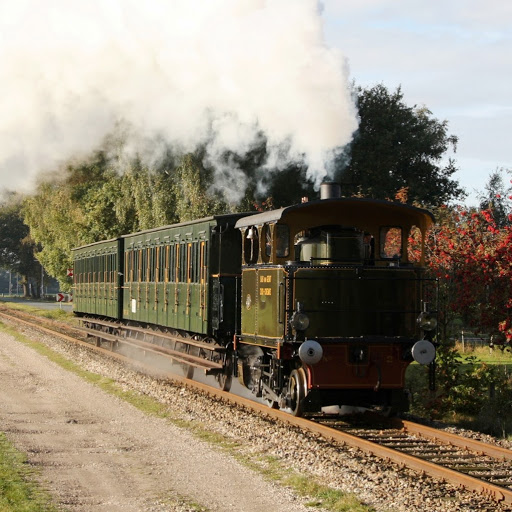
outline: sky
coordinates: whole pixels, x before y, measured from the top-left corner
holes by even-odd
[[[438,120],[447,120],[449,133],[458,136],[459,141],[456,153],[451,155],[456,161],[460,171],[454,176],[468,192],[470,203],[483,190],[490,173],[499,168],[512,169],[512,3],[500,0],[432,0],[428,2],[417,0],[323,0],[324,30],[327,44],[341,49],[348,61],[350,77],[359,85],[366,87],[381,83],[391,91],[400,85],[407,105],[426,106]]]
[[[59,170],[66,162],[91,154],[114,129],[123,133],[122,159],[140,154],[150,166],[159,162],[167,145],[179,151],[189,151],[200,145],[206,148],[205,163],[215,168],[217,185],[234,201],[244,193],[244,176],[234,160],[224,159],[226,149],[243,155],[258,145],[262,131],[268,142],[269,158],[263,171],[282,168],[303,158],[309,166],[309,176],[318,183],[326,173],[340,147],[350,143],[359,123],[350,87],[353,82],[364,87],[382,83],[391,91],[401,86],[406,104],[427,107],[435,118],[449,121],[449,132],[460,138],[455,159],[460,169],[455,177],[473,197],[496,168],[512,168],[510,134],[512,103],[510,98],[512,41],[512,3],[501,0],[429,0],[209,0],[35,0],[0,1],[0,188],[30,191],[43,172]]]

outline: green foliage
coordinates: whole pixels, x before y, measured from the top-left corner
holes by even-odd
[[[279,208],[300,203],[302,197],[307,197],[311,200],[317,199],[319,194],[314,189],[314,184],[306,175],[306,168],[303,166],[292,166],[283,170],[269,172],[267,177],[268,187],[266,191],[266,195],[272,198],[273,206]]]
[[[438,412],[445,414],[449,412],[474,416],[478,414],[489,397],[489,387],[495,384],[497,377],[495,367],[478,361],[474,355],[463,356],[453,347],[442,345],[438,349],[436,375],[440,393],[438,397]]]
[[[437,390],[434,396],[427,396],[424,391],[427,387],[428,379],[426,369],[413,364],[407,374],[407,386],[412,392],[412,412],[429,418],[446,420],[496,435],[504,436],[512,432],[512,377],[506,366],[489,365],[481,361],[474,355],[462,356],[454,346],[442,345],[438,347],[436,362],[436,380]]]
[[[497,370],[496,380],[493,384],[493,392],[479,412],[477,419],[477,424],[480,429],[495,435],[500,435],[503,437],[512,434],[512,376],[506,368],[502,367]]]
[[[180,222],[228,212],[228,205],[218,196],[213,195],[208,189],[212,179],[211,174],[207,172],[198,160],[192,155],[186,155],[176,170],[176,177],[174,182],[175,212]]]
[[[340,158],[337,165],[336,178],[341,182],[345,195],[357,194],[380,199],[393,198],[397,190],[408,186],[409,201],[429,206],[438,205],[463,196],[463,191],[452,177],[457,170],[454,162],[450,159],[446,165],[441,162],[445,154],[450,148],[456,149],[457,137],[448,133],[448,121],[440,121],[432,117],[432,113],[425,107],[408,107],[403,100],[403,93],[399,87],[395,92],[390,92],[380,84],[368,89],[357,88],[360,123],[359,129],[349,150],[351,162],[346,166],[346,154]]]
[[[12,272],[21,274],[22,278],[21,282],[24,287],[25,295],[28,294],[27,285],[30,280],[33,284],[32,289],[35,295],[39,289],[41,271],[41,267],[36,258],[39,248],[29,234],[29,229],[23,220],[22,211],[22,200],[21,196],[11,193],[4,200],[0,205],[0,266],[9,270]]]
[[[497,228],[503,228],[511,224],[509,217],[510,207],[507,201],[510,197],[512,192],[512,186],[504,184],[504,174],[511,172],[500,167],[490,174],[483,193],[479,194],[480,205],[480,209],[489,211]]]
[[[12,444],[8,442],[4,434],[0,432],[0,511],[5,512],[48,512],[57,511],[57,507],[52,505],[50,496],[45,493],[33,482],[29,467],[26,463],[26,456],[16,450]]]

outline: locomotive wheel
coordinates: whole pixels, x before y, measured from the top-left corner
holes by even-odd
[[[288,385],[289,406],[291,409],[294,416],[302,416],[303,410],[302,401],[306,395],[306,377],[304,369],[300,368],[291,372]]]
[[[227,353],[226,356],[226,360],[224,366],[224,372],[216,375],[216,379],[219,387],[222,391],[230,391],[231,386],[232,382],[233,368],[233,362],[231,354]]]

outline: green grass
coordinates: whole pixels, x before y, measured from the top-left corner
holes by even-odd
[[[286,478],[283,483],[288,486],[292,487],[298,494],[309,499],[306,505],[312,507],[321,507],[324,509],[335,512],[368,512],[374,509],[364,505],[354,496],[321,484],[315,480],[303,475],[293,475]]]
[[[35,481],[33,472],[31,468],[27,463],[26,456],[16,450],[12,444],[8,442],[4,434],[0,432],[0,512],[55,512],[59,509],[53,504],[50,494],[43,490]]]
[[[507,350],[503,351],[496,347],[492,350],[487,346],[479,346],[475,348],[467,345],[464,347],[464,351],[461,343],[456,343],[455,347],[462,356],[475,356],[478,360],[486,363],[487,364],[512,365],[512,353]]]
[[[5,302],[0,300],[8,309],[16,310],[34,315],[35,316],[57,321],[64,323],[68,323],[73,325],[77,323],[77,319],[72,312],[59,308],[51,309],[42,309],[35,306],[31,305],[29,300],[25,303]]]
[[[301,474],[286,467],[278,458],[264,454],[257,456],[252,456],[249,460],[244,460],[239,456],[236,458],[247,466],[263,475],[268,480],[273,481],[281,485],[292,489],[300,496],[307,500],[305,505],[312,508],[319,508],[334,512],[371,512],[375,510],[374,508],[364,505],[353,495],[330,487],[319,482],[317,478],[307,475]]]

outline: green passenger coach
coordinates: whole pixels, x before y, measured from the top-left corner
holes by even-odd
[[[235,279],[239,277],[241,264],[239,252],[240,235],[232,227],[240,216],[226,215],[212,217],[141,232],[123,237],[125,274],[123,292],[123,319],[163,326],[197,334],[212,335],[220,331],[232,335],[235,327],[234,318],[223,314],[223,307],[232,308],[235,302],[230,303],[232,293],[224,294],[225,290],[235,290]],[[231,256],[221,258],[221,254]]]
[[[95,243],[74,250],[75,266],[75,312],[83,315],[87,314],[108,317],[136,323],[156,325],[202,336],[233,336],[237,322],[237,288],[241,273],[240,232],[234,229],[235,222],[246,214],[216,216],[139,232],[108,241]],[[104,277],[101,269],[109,269]]]

